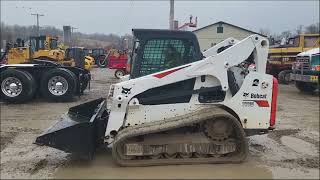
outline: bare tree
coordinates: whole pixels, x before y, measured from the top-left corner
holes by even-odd
[[[281,38],[286,38],[287,39],[291,37],[292,37],[292,32],[288,30],[287,31],[283,31],[280,35]]]
[[[319,34],[319,21],[318,23],[312,24],[308,26],[305,27],[305,33],[316,34],[316,33]]]
[[[299,27],[298,25],[295,31],[296,35],[302,34],[303,32],[303,25],[299,25]]]
[[[271,31],[269,29],[265,28],[261,28],[259,31],[260,34],[264,35],[269,37],[271,35]]]
[[[86,47],[95,48],[96,48],[95,45],[100,47],[104,46],[108,46],[112,43],[115,48],[122,48],[122,39],[124,38],[128,40],[129,45],[133,44],[131,42],[132,38],[128,37],[132,35],[126,35],[122,37],[118,35],[114,34],[106,34],[98,33],[90,34],[86,34],[78,32],[73,33],[77,39],[77,45]],[[17,38],[21,38],[25,40],[29,39],[30,36],[35,36],[36,28],[35,26],[30,26],[10,25],[6,25],[5,23],[1,22],[1,42],[3,41],[10,42],[14,42]],[[40,34],[54,36],[62,37],[64,32],[60,29],[50,26],[43,26],[40,30]],[[1,46],[5,43],[0,43],[1,45]]]

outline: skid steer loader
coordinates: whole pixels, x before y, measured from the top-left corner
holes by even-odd
[[[196,36],[192,32],[163,30],[133,29],[134,45],[131,57],[132,61],[129,80],[111,85],[107,98],[101,98],[70,108],[68,113],[59,121],[36,139],[36,144],[48,146],[90,158],[92,158],[97,147],[112,148],[113,161],[122,166],[142,166],[176,164],[213,163],[239,163],[246,159],[248,152],[248,143],[245,136],[266,133],[270,130],[274,129],[276,117],[276,106],[278,86],[277,80],[272,76],[265,73],[268,49],[268,40],[258,35],[252,35],[225,48],[219,52],[206,53],[208,57],[204,57],[200,50]],[[255,64],[255,69],[249,72],[248,68],[250,64]]]

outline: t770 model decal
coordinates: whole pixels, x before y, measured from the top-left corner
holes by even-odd
[[[269,104],[267,100],[243,100],[243,101],[242,105],[248,107],[248,106],[251,107],[254,105],[251,103],[255,102],[259,107],[269,107]]]

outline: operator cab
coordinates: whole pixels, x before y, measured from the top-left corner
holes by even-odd
[[[45,36],[33,36],[31,37],[30,38],[30,42],[31,48],[33,52],[41,50],[46,50],[57,49],[58,47],[58,40],[59,39]]]
[[[201,53],[197,38],[194,33],[187,31],[158,30],[151,29],[133,29],[133,50],[130,56],[130,79],[132,79],[140,77],[164,70],[191,63],[202,59],[203,57],[202,53]]]
[[[102,48],[94,48],[96,49],[92,49],[92,56],[96,59],[101,55],[107,54],[106,50]]]
[[[65,52],[65,56],[66,60],[74,60],[75,64],[76,67],[85,68],[85,55],[87,54],[85,54],[87,50],[86,48],[78,47],[73,47],[71,48],[67,48]]]

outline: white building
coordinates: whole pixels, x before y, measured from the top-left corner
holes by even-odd
[[[197,37],[202,51],[207,49],[224,40],[227,38],[232,37],[241,40],[253,34],[258,34],[267,37],[265,36],[256,32],[234,25],[221,21],[218,22],[214,23],[201,28],[197,29],[193,31],[196,35]]]

